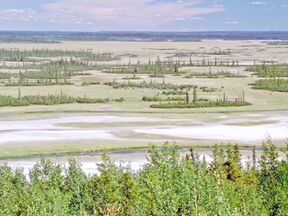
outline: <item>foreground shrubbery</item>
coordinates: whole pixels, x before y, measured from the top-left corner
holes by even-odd
[[[288,215],[288,155],[282,160],[278,161],[279,153],[276,147],[270,140],[263,145],[263,151],[260,161],[256,161],[256,153],[254,148],[252,161],[244,167],[240,162],[241,158],[238,146],[224,148],[215,146],[213,152],[213,162],[209,164],[198,160],[198,155],[193,153],[192,149],[186,157],[181,157],[174,147],[165,146],[160,152],[151,147],[149,163],[141,170],[135,173],[132,169],[117,166],[105,155],[98,169],[99,175],[86,176],[75,161],[71,160],[68,167],[63,175],[63,168],[58,165],[54,165],[49,161],[43,160],[30,171],[30,181],[27,181],[21,170],[14,172],[8,167],[4,165],[0,166],[0,215],[130,215],[239,215]],[[259,164],[257,169],[255,164]]]

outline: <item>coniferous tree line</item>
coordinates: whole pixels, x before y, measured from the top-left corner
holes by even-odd
[[[212,79],[219,78],[243,78],[247,77],[245,75],[241,75],[238,73],[234,73],[227,71],[220,71],[212,73],[212,72],[210,69],[209,72],[192,72],[186,75],[185,74],[185,78],[214,78]]]
[[[264,61],[260,64],[256,64],[247,68],[246,71],[250,71],[256,73],[254,74],[260,77],[267,77],[271,78],[284,77],[288,77],[288,64],[270,64],[265,61]]]
[[[206,98],[199,98],[198,95],[198,88],[197,86],[193,86],[192,91],[192,97],[191,99],[190,92],[190,88],[187,88],[185,94],[186,97],[173,97],[163,98],[158,96],[160,95],[153,97],[144,97],[143,100],[146,101],[157,101],[160,103],[158,104],[153,104],[150,106],[151,108],[166,109],[174,109],[179,108],[177,109],[190,108],[199,108],[220,107],[232,107],[247,106],[252,104],[248,103],[245,98],[245,94],[244,90],[241,94],[236,95],[238,97],[230,98],[224,93],[223,92],[223,97],[216,100],[210,100]]]
[[[181,60],[172,60],[172,58],[168,58],[168,60],[162,60],[158,57],[156,61],[149,60],[148,62],[140,62],[139,59],[137,63],[131,63],[129,60],[129,64],[121,63],[110,65],[104,65],[98,64],[97,67],[102,70],[106,73],[125,74],[135,74],[133,75],[142,74],[150,74],[151,77],[162,77],[166,74],[170,74],[178,76],[184,73],[180,69],[183,67],[200,67],[223,66],[239,66],[239,62],[235,60],[220,60],[216,58],[211,60],[210,58],[204,58],[201,60],[192,60],[191,57],[189,61]],[[231,77],[233,75],[226,73],[217,75],[223,75]]]
[[[20,50],[21,49],[7,49],[1,48],[0,51],[0,60],[3,61],[28,62],[30,61],[34,62],[41,61],[44,59],[48,60],[52,58],[75,58],[83,60],[96,61],[109,61],[115,60],[119,59],[117,58],[110,53],[95,53],[91,51],[93,50],[66,50],[58,49],[60,50],[44,49]]]
[[[16,73],[10,74],[8,81],[4,84],[7,86],[35,86],[56,85],[70,85],[74,84],[69,81],[71,77],[79,75],[89,75],[90,73],[84,71],[86,70],[93,69],[95,66],[92,64],[85,61],[75,60],[71,59],[67,60],[62,59],[58,61],[51,61],[46,63],[30,65],[31,69],[24,70],[24,71],[20,70],[20,72]]]
[[[254,89],[258,89],[274,91],[283,92],[288,92],[288,80],[286,79],[288,76],[288,65],[286,64],[280,64],[268,63],[264,61],[260,64],[252,66],[246,69],[248,71],[256,72],[255,73],[258,77],[262,77],[263,79],[258,80],[254,83],[250,85],[252,85]]]
[[[264,79],[258,80],[254,83],[250,85],[252,85],[254,89],[259,89],[272,91],[283,92],[288,92],[288,81],[287,79],[277,78],[272,78],[268,79]]]
[[[142,81],[138,83],[129,81],[129,80],[126,82],[122,82],[116,81],[114,80],[109,82],[105,82],[104,85],[110,86],[117,89],[120,88],[138,88],[149,89],[168,90],[182,90],[187,88],[191,88],[195,85],[186,84],[178,85],[170,83],[165,83],[165,82],[164,78],[162,83],[151,81],[150,79],[150,82],[144,81]]]
[[[253,149],[252,158],[244,166],[241,162],[241,152],[239,146],[213,146],[213,162],[207,163],[204,159],[199,160],[199,156],[192,148],[186,156],[181,155],[174,146],[166,145],[161,150],[151,147],[149,153],[149,162],[141,170],[135,171],[128,167],[116,166],[105,153],[102,163],[98,165],[98,175],[87,176],[73,159],[69,161],[69,166],[64,168],[59,165],[54,165],[51,161],[43,159],[31,170],[28,179],[24,176],[23,171],[19,170],[13,171],[5,164],[0,166],[0,215],[107,215],[111,216],[118,215],[198,215],[276,215],[283,216],[288,214],[288,157],[287,150],[283,152],[284,156],[279,161],[279,148],[271,141],[267,141],[263,146],[261,155],[257,155],[256,148]]]
[[[21,91],[21,89],[18,89],[18,96],[16,97],[10,96],[0,95],[0,107],[15,106],[19,106],[40,105],[48,105],[67,104],[78,103],[80,104],[107,103],[111,101],[119,102],[123,102],[125,98],[108,99],[110,98],[90,98],[85,96],[83,97],[76,97],[63,93],[61,89],[60,94],[37,95],[28,95],[22,96]]]
[[[178,50],[174,53],[170,53],[174,55],[171,57],[190,57],[194,55],[220,55],[229,55],[233,53],[232,49],[222,49],[218,47],[215,47],[211,49],[205,49],[205,47],[201,47],[196,50]]]

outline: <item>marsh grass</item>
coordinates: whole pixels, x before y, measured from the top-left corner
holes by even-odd
[[[109,61],[115,60],[119,59],[115,57],[110,53],[95,53],[91,51],[93,50],[66,50],[58,49],[60,50],[42,49],[25,50],[15,49],[2,49],[4,48],[0,49],[0,60],[5,61],[26,62],[24,61],[32,62],[30,61],[35,62],[39,61],[48,60],[52,58],[76,58],[84,60],[97,61]]]
[[[267,62],[264,62],[260,65],[255,65],[247,68],[246,71],[256,72],[254,74],[260,77],[268,77],[272,78],[281,77],[288,77],[288,65],[286,64],[267,64]]]
[[[153,102],[168,101],[180,101],[184,102],[185,100],[185,98],[183,97],[167,97],[165,98],[157,96],[149,97],[150,96],[145,96],[141,99],[144,101],[149,102]]]
[[[287,79],[275,78],[273,79],[262,79],[257,81],[253,84],[252,85],[254,89],[258,89],[265,90],[281,92],[288,92],[288,81]]]
[[[246,77],[246,76],[238,74],[235,74],[228,71],[220,71],[222,72],[211,73],[213,72],[205,73],[200,73],[194,72],[190,73],[183,77],[188,78],[196,78],[194,77],[200,78],[198,77],[203,78],[214,78],[212,79],[219,78],[242,78]]]
[[[187,89],[186,94],[186,98],[181,101],[171,100],[165,100],[170,102],[166,103],[162,103],[162,100],[157,100],[161,103],[151,105],[151,108],[166,109],[173,109],[194,108],[200,108],[219,107],[233,107],[246,106],[251,105],[251,104],[245,101],[245,94],[243,91],[242,94],[237,96],[238,97],[233,100],[231,99],[227,99],[227,97],[225,93],[223,94],[223,98],[218,100],[214,101],[204,98],[198,98],[197,88],[195,86],[193,89],[193,94],[192,101],[191,101],[189,92]]]
[[[123,82],[113,81],[104,83],[104,85],[110,86],[116,89],[121,88],[134,88],[151,89],[166,90],[164,89],[171,90],[181,90],[194,87],[194,85],[177,85],[169,83],[161,82],[163,83],[155,82],[151,80],[150,82],[144,81],[139,82],[139,83],[127,81],[128,82]]]
[[[174,109],[193,108],[200,108],[219,107],[233,107],[246,106],[251,105],[251,104],[247,102],[237,101],[205,101],[202,103],[183,103],[179,102],[177,103],[173,102],[169,103],[165,103],[155,104],[151,105],[151,108],[164,109]]]
[[[61,93],[60,95],[55,95],[49,94],[45,96],[39,95],[34,96],[36,95],[21,96],[21,92],[19,89],[18,96],[19,97],[6,96],[0,95],[0,107],[13,106],[19,106],[40,105],[48,105],[69,104],[75,103],[84,104],[105,103],[107,103],[111,101],[119,102],[123,102],[125,100],[122,98],[117,99],[101,98],[89,98],[85,96],[83,97],[75,97]]]

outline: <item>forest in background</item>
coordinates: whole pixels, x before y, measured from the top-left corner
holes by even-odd
[[[288,32],[284,31],[254,31],[256,32],[248,31],[214,31],[192,32],[156,32],[134,31],[119,31],[87,32],[67,32],[49,31],[45,32],[29,31],[0,31],[0,42],[5,42],[9,43],[18,42],[46,43],[59,43],[62,41],[151,41],[199,41],[203,39],[213,39],[236,40],[288,40]]]

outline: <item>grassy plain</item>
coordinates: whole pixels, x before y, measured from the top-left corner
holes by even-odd
[[[67,104],[47,106],[42,105],[23,107],[0,107],[0,121],[9,120],[43,119],[51,115],[61,115],[61,113],[72,113],[119,115],[157,117],[168,119],[187,119],[200,120],[204,122],[217,122],[219,116],[224,114],[236,119],[243,113],[263,113],[267,115],[274,112],[286,110],[288,106],[288,93],[252,89],[251,85],[260,79],[251,72],[246,71],[247,67],[265,60],[281,64],[285,62],[288,58],[287,46],[281,45],[270,45],[262,41],[235,41],[213,40],[204,40],[200,42],[65,42],[58,44],[47,44],[1,43],[0,48],[6,49],[17,48],[23,50],[40,49],[87,50],[92,49],[94,53],[108,52],[120,57],[121,60],[105,62],[106,65],[143,62],[172,59],[176,61],[203,61],[203,59],[213,61],[234,61],[238,64],[226,66],[186,66],[179,69],[184,74],[177,76],[169,74],[162,78],[152,78],[147,74],[141,74],[137,75],[140,79],[128,81],[123,79],[129,75],[105,73],[100,70],[92,70],[86,71],[91,75],[81,75],[73,76],[70,81],[75,85],[33,86],[12,87],[0,85],[0,94],[17,97],[20,87],[22,96],[29,95],[43,95],[64,93],[76,97],[103,98],[107,97],[111,99],[124,98],[122,103],[111,102],[107,104]],[[252,106],[238,107],[217,107],[194,109],[179,109],[167,110],[153,109],[149,106],[156,102],[146,102],[141,99],[145,96],[153,96],[161,94],[161,90],[142,88],[124,88],[116,89],[103,84],[111,81],[124,82],[141,82],[141,81],[162,83],[163,82],[178,85],[195,85],[199,87],[206,87],[215,89],[215,91],[208,92],[198,91],[198,97],[214,100],[221,99],[223,95],[232,100],[240,94],[245,93],[245,99]],[[0,143],[0,157],[18,157],[22,156],[93,151],[104,149],[119,149],[147,147],[149,142],[157,139],[162,141],[155,142],[160,145],[167,137],[163,136],[135,134],[128,130],[124,131],[119,130],[117,136],[130,140],[104,141],[85,141],[81,140],[70,142],[60,142],[34,143]],[[123,124],[119,123],[93,123],[82,122],[78,123],[63,124],[64,126],[84,128],[135,127],[142,125],[164,125],[168,123],[127,123]],[[184,78],[191,73],[216,73],[223,71],[228,72],[245,77],[217,78],[208,78],[202,77]],[[195,140],[182,140],[176,143],[181,146],[204,145],[211,145],[215,141]],[[223,55],[213,55],[209,51],[217,49],[226,50],[231,48],[231,53]],[[0,69],[0,72],[19,73],[18,69]],[[268,122],[259,120],[258,123],[240,123],[243,125],[264,124]],[[83,82],[88,83],[100,82],[100,85],[82,85]],[[175,127],[180,123],[174,122]],[[6,81],[1,80],[2,84]],[[199,52],[192,54],[188,53]]]

